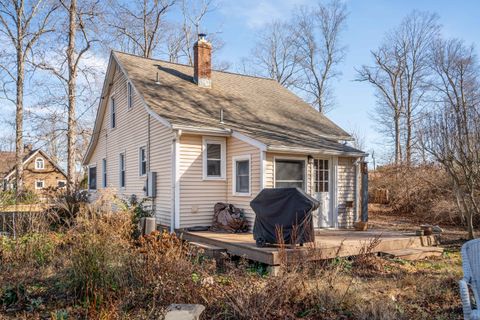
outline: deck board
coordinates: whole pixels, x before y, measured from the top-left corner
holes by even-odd
[[[181,230],[176,230],[184,240],[205,243],[226,249],[228,253],[237,256],[271,265],[279,265],[282,258],[288,261],[301,260],[318,260],[357,255],[365,251],[366,247],[378,238],[378,243],[370,252],[384,252],[390,250],[406,249],[438,245],[438,236],[417,236],[412,233],[397,232],[382,230],[356,231],[350,230],[316,230],[315,243],[311,243],[307,244],[303,247],[287,248],[283,251],[276,247],[272,247],[260,248],[256,246],[252,233],[242,233],[238,234],[214,232],[210,231],[192,232]]]

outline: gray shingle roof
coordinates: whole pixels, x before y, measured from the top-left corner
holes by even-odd
[[[142,95],[145,102],[152,110],[175,126],[185,126],[232,129],[240,132],[269,146],[276,146],[318,149],[330,149],[342,152],[361,152],[336,141],[352,139],[350,135],[322,114],[318,112],[297,96],[273,80],[219,71],[212,71],[212,88],[202,88],[193,83],[193,68],[189,66],[135,56],[130,54],[114,52],[115,57],[136,89]],[[220,123],[220,109],[224,109],[224,124]],[[157,72],[160,84],[155,84]]]

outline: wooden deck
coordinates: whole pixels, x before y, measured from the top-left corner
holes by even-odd
[[[438,245],[438,236],[417,236],[411,233],[395,232],[383,230],[356,231],[352,230],[316,230],[315,243],[305,244],[305,247],[288,248],[280,251],[278,247],[257,248],[252,233],[232,234],[207,231],[197,232],[190,232],[182,230],[176,231],[187,241],[206,244],[226,250],[229,254],[264,263],[272,266],[279,265],[284,258],[286,261],[303,260],[315,260],[328,259],[336,257],[354,256],[366,251],[364,249],[374,242],[377,242],[370,252],[380,253],[395,250],[434,246]]]

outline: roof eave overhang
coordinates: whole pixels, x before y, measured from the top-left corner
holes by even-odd
[[[232,135],[232,131],[233,130],[224,128],[206,127],[199,127],[193,126],[177,125],[173,124],[172,127],[173,130],[178,130],[183,132],[181,133],[185,133],[197,135],[202,135],[223,136],[230,136]]]
[[[325,148],[319,148],[297,147],[282,146],[272,145],[267,146],[267,151],[271,152],[282,153],[308,154],[310,154],[314,156],[317,155],[341,156],[352,157],[365,157],[369,154],[362,152],[353,152],[341,151]]]

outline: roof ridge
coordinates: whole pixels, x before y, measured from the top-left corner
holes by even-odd
[[[127,55],[143,59],[157,61],[166,63],[176,65],[192,68],[194,67],[192,66],[187,64],[175,62],[171,62],[166,60],[154,58],[149,58],[131,53],[116,50],[112,50],[113,53],[118,53]],[[223,73],[235,75],[245,77],[255,78],[258,79],[271,81],[278,82],[274,80],[274,79],[266,77],[253,75],[245,74],[229,71],[220,70],[216,69],[212,69],[213,72]]]

